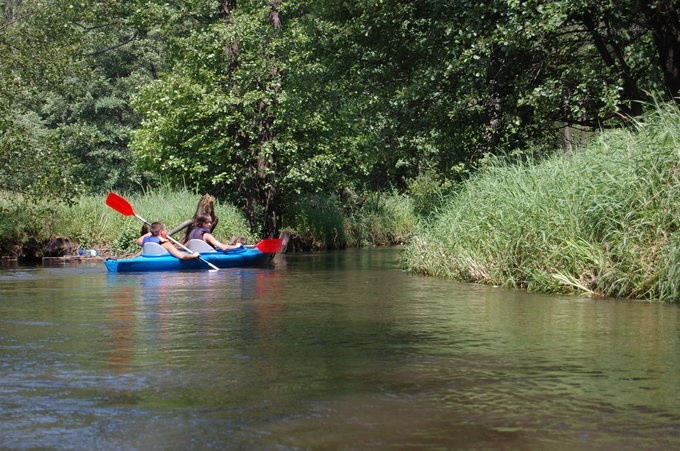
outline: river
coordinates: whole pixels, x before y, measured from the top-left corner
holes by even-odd
[[[375,249],[278,256],[274,269],[234,269],[177,273],[109,274],[100,262],[61,266],[3,267],[0,273],[0,446],[5,449],[408,449],[680,449],[680,306],[569,296],[550,296],[415,276],[399,269],[399,249]]]

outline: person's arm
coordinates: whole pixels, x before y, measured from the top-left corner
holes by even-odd
[[[151,236],[151,232],[149,232],[141,236],[137,239],[137,244],[141,246],[143,245],[143,241],[145,237]]]
[[[183,252],[174,247],[169,241],[165,241],[160,245],[165,248],[170,254],[179,259],[192,259],[197,258],[201,255],[196,252],[191,254]]]
[[[236,245],[230,245],[222,243],[218,240],[210,233],[204,233],[202,239],[209,244],[217,249],[221,250],[225,250],[238,248],[242,246],[241,242]]]

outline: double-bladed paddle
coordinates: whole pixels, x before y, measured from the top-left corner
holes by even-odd
[[[134,212],[134,210],[130,203],[124,198],[116,193],[110,192],[105,201],[106,205],[126,216],[134,216],[148,226],[152,225],[143,218]],[[166,237],[175,244],[178,245],[191,254],[196,253],[191,250],[170,236]],[[219,270],[219,268],[213,264],[209,262],[199,255],[199,259],[215,270]]]

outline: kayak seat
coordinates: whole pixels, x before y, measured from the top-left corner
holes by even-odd
[[[148,256],[157,256],[169,254],[169,252],[159,244],[151,242],[143,243],[142,254]]]
[[[187,247],[194,252],[202,253],[209,252],[216,252],[215,248],[214,248],[204,241],[199,239],[192,239],[187,242],[186,247]]]

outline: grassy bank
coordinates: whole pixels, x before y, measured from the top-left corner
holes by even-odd
[[[80,248],[94,248],[109,256],[133,253],[139,250],[135,242],[141,231],[141,222],[133,217],[124,216],[104,204],[105,195],[81,197],[75,204],[68,205],[43,199],[23,198],[13,193],[0,193],[0,256],[40,257],[47,254],[51,237],[65,237],[73,244],[73,252]],[[291,250],[303,250],[340,249],[345,247],[401,244],[407,241],[417,221],[410,198],[397,194],[374,193],[367,196],[342,202],[335,196],[303,195],[290,206],[284,217],[284,229],[293,235]],[[170,229],[192,217],[200,197],[186,190],[157,189],[141,194],[124,195],[136,212],[149,221],[162,220]],[[220,220],[214,235],[225,241],[234,236],[244,236],[252,243],[259,238],[249,233],[245,218],[235,207],[217,203],[216,212]]]
[[[664,106],[646,117],[633,129],[606,132],[585,147],[537,164],[509,165],[493,164],[467,183],[434,220],[420,228],[404,254],[405,265],[414,272],[474,282],[548,292],[585,292],[606,296],[648,299],[676,302],[680,301],[680,115],[676,106]]]
[[[335,196],[317,195],[302,196],[288,208],[284,218],[287,230],[291,231],[298,239],[300,250],[339,249],[350,247],[381,246],[403,244],[409,240],[418,220],[414,211],[412,199],[408,196],[395,193],[372,193],[367,195],[341,200]]]
[[[102,249],[112,254],[136,253],[139,249],[134,240],[140,235],[142,223],[134,217],[123,216],[104,204],[105,195],[81,197],[76,204],[71,205],[40,199],[18,197],[16,194],[0,193],[0,243],[0,255],[20,255],[22,247],[39,247],[45,245],[51,237],[69,237],[77,247]],[[186,190],[174,190],[160,189],[143,194],[125,195],[137,214],[150,221],[162,220],[171,228],[192,217],[201,197]],[[215,232],[217,237],[225,240],[233,236],[244,236],[251,239],[244,217],[234,206],[217,204],[216,213],[219,218],[219,225]],[[175,237],[180,238],[181,232]]]

